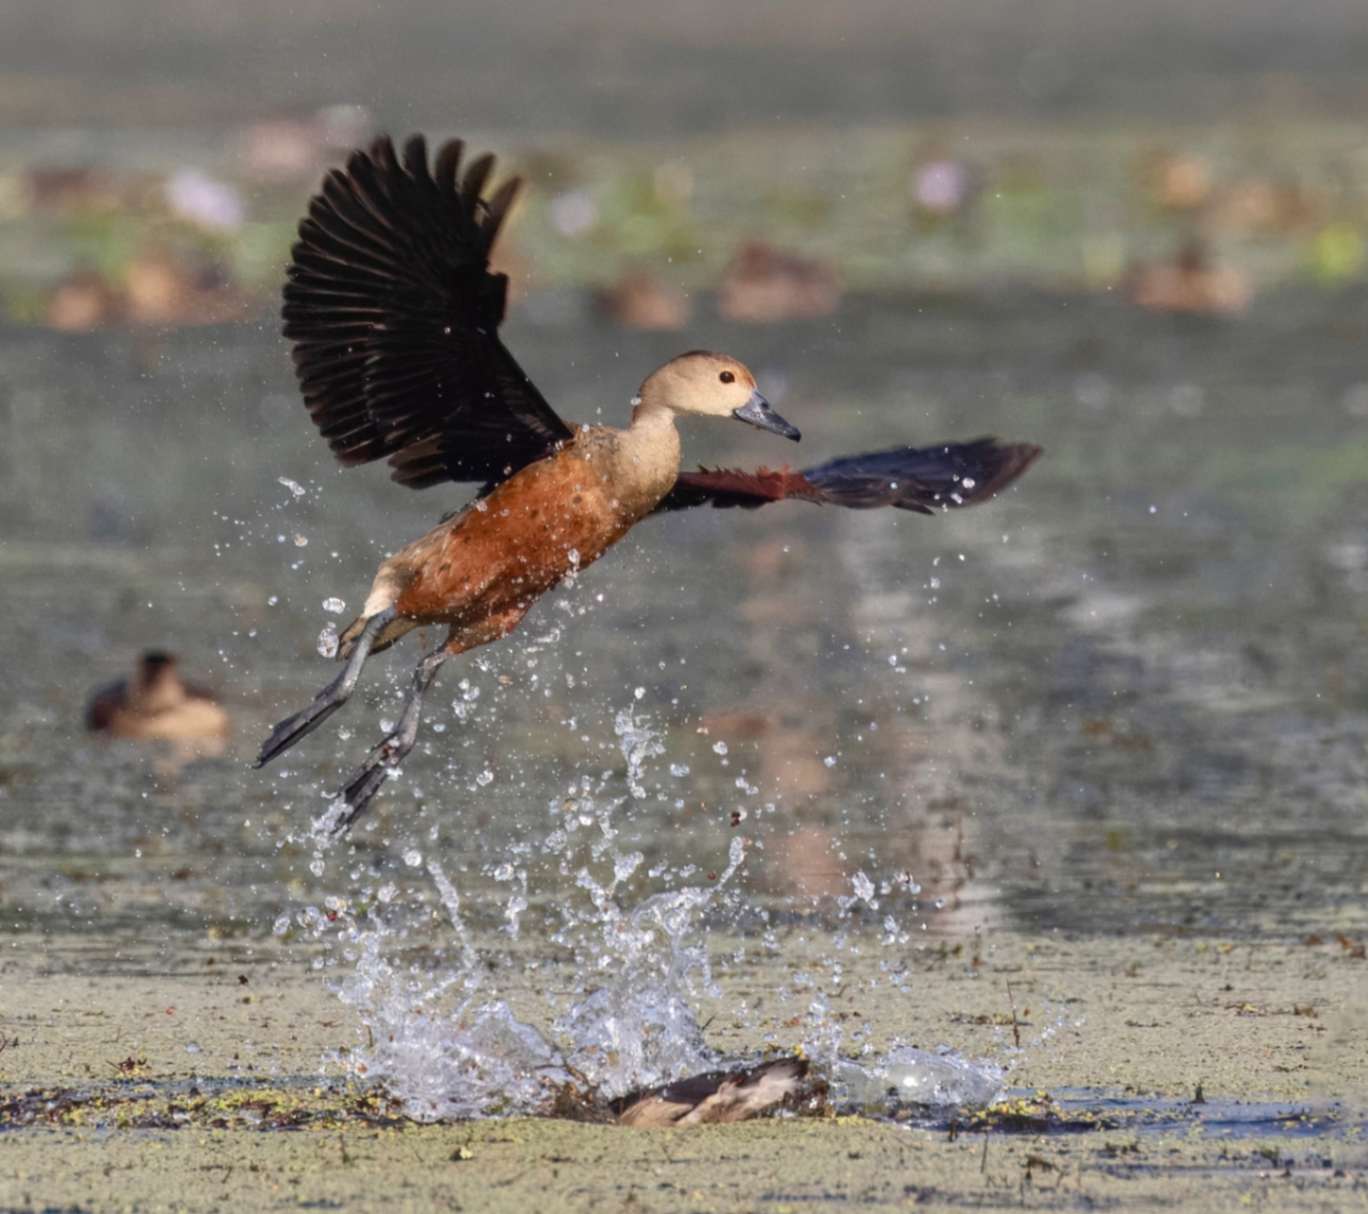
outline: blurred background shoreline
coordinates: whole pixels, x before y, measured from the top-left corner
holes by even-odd
[[[682,328],[696,291],[725,290],[728,271],[760,265],[746,242],[763,230],[768,253],[793,255],[807,314],[833,311],[841,291],[988,290],[1007,283],[1067,292],[1117,292],[1152,310],[1236,315],[1272,289],[1361,284],[1368,263],[1367,10],[1347,0],[1137,5],[866,0],[838,7],[800,1],[643,7],[625,3],[488,5],[329,3],[215,5],[148,0],[42,5],[23,0],[5,16],[0,66],[0,320],[73,329],[259,319],[269,314],[301,203],[326,167],[374,132],[460,134],[530,180],[501,255],[520,295],[577,287],[630,328]],[[734,319],[764,319],[768,304],[741,303]]]
[[[567,4],[544,0],[489,4],[418,0],[395,7],[368,0],[242,0],[229,4],[192,0],[17,0],[7,8],[0,60],[0,96],[8,126],[226,127],[295,110],[361,99],[387,124],[511,132],[716,133],[756,125],[879,123],[949,115],[1059,120],[1261,121],[1296,114],[1323,118],[1360,112],[1368,102],[1368,12],[1354,0],[1207,0],[1150,0],[1137,4],[1090,3],[1085,0],[863,0],[837,5],[807,0],[707,0],[669,7],[614,0]]]

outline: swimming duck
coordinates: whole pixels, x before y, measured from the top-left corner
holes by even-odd
[[[734,322],[763,324],[825,316],[835,311],[840,302],[842,288],[839,274],[833,264],[783,251],[762,240],[752,239],[742,244],[725,270],[718,292],[718,311],[723,318]]]
[[[89,332],[115,322],[123,316],[124,302],[118,290],[98,271],[86,268],[75,271],[58,283],[48,300],[45,313],[45,322],[51,328],[65,332]]]
[[[1207,249],[1200,241],[1187,242],[1172,260],[1140,265],[1132,270],[1128,286],[1131,299],[1139,306],[1151,311],[1205,315],[1236,315],[1248,308],[1252,293],[1247,278],[1237,269],[1211,264]]]
[[[647,331],[671,331],[684,328],[690,319],[692,308],[688,294],[643,269],[635,269],[626,273],[610,286],[596,293],[595,302],[599,311],[626,328]]]
[[[387,458],[397,483],[416,489],[455,480],[482,486],[471,503],[381,563],[360,615],[339,638],[343,670],[307,707],[279,723],[262,746],[255,766],[263,766],[321,725],[348,700],[368,658],[423,624],[447,627],[445,641],[419,660],[398,722],[345,784],[330,823],[338,831],[348,828],[415,744],[423,696],[446,659],[509,635],[539,596],[595,561],[640,521],[655,514],[699,506],[754,507],[787,499],[860,508],[887,506],[926,513],[984,501],[1021,474],[1040,452],[1034,445],[984,439],[847,456],[805,469],[680,472],[679,417],[732,418],[796,442],[800,431],[773,410],[744,364],[725,354],[696,349],[679,355],[645,377],[626,428],[569,425],[556,414],[496,335],[505,311],[508,277],[489,272],[490,251],[520,186],[513,178],[486,195],[495,160],[486,153],[462,169],[463,143],[446,142],[430,165],[425,139],[413,135],[399,151],[384,137],[328,175],[300,225],[284,290],[284,328],[309,414],[341,464],[351,466]]]
[[[85,717],[87,729],[129,739],[170,741],[185,750],[203,754],[221,754],[229,732],[229,716],[208,690],[181,680],[175,657],[162,651],[144,652],[131,678],[118,680],[96,691],[88,703]]]
[[[613,1103],[611,1110],[618,1124],[638,1128],[673,1128],[712,1123],[736,1123],[785,1108],[791,1109],[808,1102],[819,1103],[825,1098],[826,1083],[810,1076],[808,1062],[799,1058],[785,1058],[747,1067],[705,1073],[629,1095]]]

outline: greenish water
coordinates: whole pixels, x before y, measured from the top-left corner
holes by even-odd
[[[575,874],[525,846],[544,838],[568,797],[619,798],[617,846],[642,850],[647,862],[621,891],[634,897],[724,868],[733,836],[757,839],[736,886],[750,904],[804,915],[811,888],[846,891],[856,871],[889,881],[899,921],[952,935],[994,924],[1029,933],[1165,932],[1252,938],[1364,931],[1365,584],[1368,579],[1368,387],[1360,357],[1364,295],[1277,296],[1237,323],[1180,322],[1093,300],[1017,293],[954,298],[854,298],[829,322],[727,333],[705,320],[689,338],[742,356],[804,432],[802,458],[987,433],[1043,443],[1047,454],[1019,485],[990,506],[932,519],[787,506],[650,520],[570,589],[539,605],[513,640],[443,671],[419,753],[383,794],[351,857],[335,851],[323,878],[310,873],[306,824],[379,731],[419,646],[388,654],[344,714],[267,773],[245,766],[263,730],[332,675],[313,647],[332,595],[358,607],[376,560],[460,502],[455,493],[406,494],[376,469],[336,473],[314,444],[271,324],[142,340],[0,334],[5,432],[0,563],[11,656],[0,711],[0,924],[40,937],[53,964],[150,965],[208,937],[261,938],[281,912],[364,879],[404,878],[406,850],[442,858],[477,923],[499,924],[511,889],[495,872],[507,860],[528,871],[528,924],[552,923]],[[237,721],[231,756],[172,771],[144,751],[92,742],[79,729],[84,695],[152,645],[178,651],[190,673],[221,690]],[[640,375],[672,352],[679,339],[628,335],[571,317],[513,322],[512,346],[568,418],[621,417]],[[689,459],[759,463],[792,456],[740,427],[697,426],[686,439]],[[644,763],[642,795],[631,797],[616,722],[625,709],[665,747]],[[905,870],[924,888],[916,898],[894,879]]]

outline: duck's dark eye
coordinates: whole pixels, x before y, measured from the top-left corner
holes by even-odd
[[[720,374],[719,378],[722,383],[727,384],[733,383],[735,379],[734,373],[729,370],[723,370]]]

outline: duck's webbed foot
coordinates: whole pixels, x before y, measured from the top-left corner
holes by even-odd
[[[332,825],[333,833],[342,834],[365,810],[387,778],[396,771],[415,745],[420,722],[423,696],[433,681],[439,668],[449,655],[449,651],[443,646],[426,655],[415,670],[412,686],[396,727],[377,744],[337,795],[345,804],[345,808]]]
[[[396,617],[396,610],[389,608],[370,618],[358,638],[352,653],[340,674],[319,693],[308,707],[278,723],[262,746],[253,767],[260,768],[316,729],[345,704],[353,691],[379,632]]]

